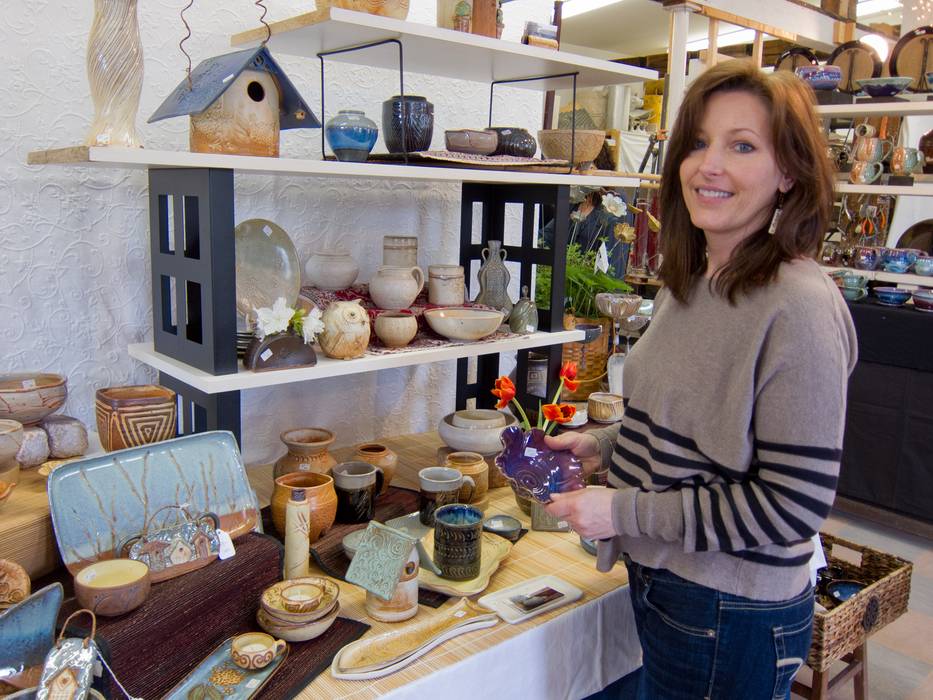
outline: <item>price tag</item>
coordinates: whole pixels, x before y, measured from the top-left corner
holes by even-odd
[[[231,80],[235,78],[235,74],[229,74],[229,75],[223,78],[221,82],[225,84]]]
[[[266,225],[264,225],[262,230],[264,234],[268,237],[269,237],[273,234],[273,230],[270,226]]]
[[[272,350],[268,348],[260,354],[260,357],[264,362],[269,360],[274,354]]]
[[[220,543],[219,558],[223,560],[233,557],[235,554],[235,548],[229,533],[223,530],[217,530]]]
[[[245,684],[248,689],[253,689],[259,686],[260,682],[259,678],[254,678],[250,680]]]
[[[96,677],[101,677],[103,673],[103,668],[101,662],[96,659],[93,665],[93,675]]]
[[[538,455],[538,450],[535,448],[530,446],[525,449],[524,454],[525,457],[533,458]]]
[[[454,617],[459,618],[464,617],[466,613],[467,612],[462,610],[455,613],[454,612]]]
[[[33,379],[27,379],[22,381],[22,389],[31,389],[36,387],[36,381]]]

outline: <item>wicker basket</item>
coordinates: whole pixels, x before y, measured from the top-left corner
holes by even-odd
[[[816,671],[826,671],[834,662],[863,644],[868,636],[894,620],[907,611],[912,565],[906,560],[821,532],[822,543],[828,564],[842,567],[845,577],[870,584],[849,600],[826,612],[817,612],[814,617],[812,642],[806,664]],[[855,565],[833,555],[833,545],[839,545],[862,555],[860,565]]]
[[[596,324],[603,327],[599,338],[587,344],[577,342],[565,343],[562,350],[562,362],[572,361],[576,363],[578,368],[577,380],[581,382],[577,390],[572,392],[564,389],[560,398],[564,401],[585,401],[593,391],[600,391],[600,381],[606,371],[612,327],[612,319],[604,318],[587,319],[565,314],[563,318],[564,330],[573,330],[577,324]]]

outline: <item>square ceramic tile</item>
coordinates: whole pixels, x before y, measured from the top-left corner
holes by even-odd
[[[347,571],[346,580],[359,586],[385,600],[391,599],[407,562],[417,541],[414,537],[374,521],[368,525]]]

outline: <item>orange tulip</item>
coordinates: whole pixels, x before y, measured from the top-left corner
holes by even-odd
[[[568,361],[563,363],[559,375],[565,387],[570,391],[576,391],[580,383],[581,382],[576,381],[577,373],[577,367],[576,362]]]
[[[563,424],[572,420],[576,412],[576,408],[573,404],[547,404],[542,406],[542,411],[544,416],[547,421],[552,421],[559,424]]]
[[[496,408],[501,409],[505,408],[514,398],[516,394],[516,389],[512,381],[506,376],[501,376],[495,382],[495,388],[490,392],[494,395],[499,398]]]

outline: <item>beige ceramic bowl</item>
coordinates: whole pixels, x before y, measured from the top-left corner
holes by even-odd
[[[462,428],[484,428],[505,427],[506,423],[506,414],[500,411],[492,409],[466,409],[459,410],[451,414],[451,421],[454,426]]]
[[[28,426],[37,423],[60,408],[64,403],[67,396],[66,378],[53,373],[25,373],[0,374],[0,418],[14,420]]]
[[[424,316],[430,328],[440,335],[449,339],[473,341],[478,340],[494,333],[502,323],[504,316],[503,312],[470,308],[442,308],[428,309],[424,311]]]
[[[327,615],[336,602],[339,596],[339,587],[333,582],[325,578],[314,576],[310,576],[279,582],[267,588],[263,593],[260,599],[260,604],[263,611],[273,622],[284,625],[304,625]],[[322,595],[315,607],[304,612],[291,612],[287,610],[281,596],[283,591],[288,587],[297,583],[309,583],[317,587],[322,591]]]
[[[307,613],[317,608],[324,594],[324,589],[319,585],[309,582],[297,582],[283,588],[280,594],[282,606],[286,611],[294,613]]]
[[[75,577],[74,582],[75,594],[82,607],[89,609],[102,616],[115,616],[124,614],[141,605],[148,597],[151,581],[149,568],[145,563],[129,559],[114,559],[96,562],[82,569]]]
[[[413,314],[401,312],[385,312],[376,317],[374,324],[374,329],[377,336],[387,347],[403,347],[408,345],[417,333],[417,319]]]
[[[313,639],[327,631],[337,618],[340,608],[339,602],[336,602],[332,610],[325,616],[312,622],[299,625],[283,624],[276,622],[261,607],[257,612],[257,621],[260,627],[273,636],[289,642],[301,642]]]
[[[513,415],[503,414],[506,420],[505,425],[500,425],[488,427],[477,427],[467,428],[455,426],[452,421],[453,414],[448,414],[439,423],[438,430],[441,438],[445,444],[457,451],[475,452],[484,455],[494,454],[500,452],[502,448],[500,436],[504,428],[514,424],[518,421]]]
[[[621,420],[624,410],[624,402],[623,397],[617,394],[605,392],[596,392],[589,395],[587,405],[587,409],[589,418],[595,421],[603,423],[613,423]]]
[[[362,528],[348,533],[342,540],[342,547],[345,554],[348,559],[352,560],[357,550],[362,539],[366,532],[366,528]]]
[[[544,157],[569,161],[571,157],[571,129],[549,129],[538,131],[538,139]],[[574,146],[573,161],[576,164],[594,161],[599,154],[606,137],[605,131],[599,130],[588,130],[576,129],[573,141]]]

